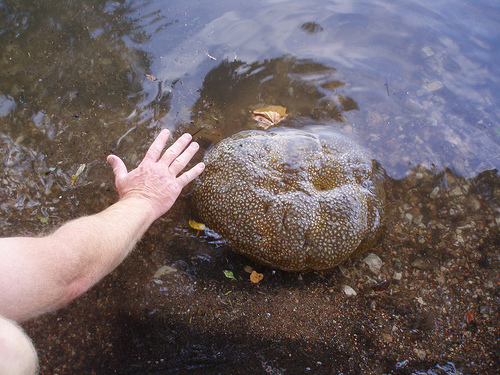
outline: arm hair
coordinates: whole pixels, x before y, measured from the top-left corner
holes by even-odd
[[[48,236],[38,238],[18,237],[0,239],[0,314],[17,322],[24,321],[43,313],[57,309],[83,293],[114,269],[124,260],[155,218],[151,207],[142,200],[130,198],[121,200],[100,213],[70,221]]]

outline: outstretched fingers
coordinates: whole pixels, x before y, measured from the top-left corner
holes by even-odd
[[[203,172],[205,168],[205,164],[202,162],[200,162],[192,168],[184,173],[182,175],[178,177],[178,181],[179,181],[182,187],[183,187],[190,183],[191,182]]]
[[[170,135],[170,134],[169,130],[165,129],[164,128],[156,138],[149,148],[144,158],[144,160],[152,161],[153,162],[157,162],[160,158],[161,154]]]
[[[170,146],[165,152],[161,158],[161,162],[162,162],[169,166],[173,163],[175,159],[179,157],[183,151],[189,144],[192,138],[190,134],[185,133],[175,141],[173,145]]]
[[[192,158],[196,153],[198,151],[199,147],[198,143],[193,142],[177,157],[173,160],[169,167],[169,169],[174,175],[178,175],[187,165]]]

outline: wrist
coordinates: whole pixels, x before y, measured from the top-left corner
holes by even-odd
[[[140,218],[144,223],[147,226],[151,225],[160,215],[157,212],[154,202],[149,198],[143,196],[137,195],[127,195],[120,198],[121,199],[112,206],[121,207],[127,214],[133,214],[135,218]]]

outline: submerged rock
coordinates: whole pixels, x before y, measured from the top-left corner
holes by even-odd
[[[385,210],[385,195],[382,182],[382,172],[377,163],[368,156],[367,152],[349,137],[337,131],[324,127],[315,126],[300,130],[278,128],[271,131],[245,131],[223,140],[213,147],[205,156],[206,170],[195,182],[193,194],[193,207],[200,220],[223,237],[232,250],[266,266],[285,270],[302,271],[328,269],[350,257],[361,253],[371,247],[376,241],[381,231],[381,223]]]

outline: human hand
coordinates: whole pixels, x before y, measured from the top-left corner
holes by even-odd
[[[153,221],[169,210],[185,186],[203,172],[205,165],[201,162],[189,170],[178,176],[200,147],[196,142],[190,143],[192,138],[190,134],[184,134],[170,147],[161,155],[170,134],[169,130],[162,130],[148,150],[144,158],[137,168],[129,172],[121,159],[115,155],[108,155],[107,160],[113,168],[115,176],[115,183],[121,200],[132,198],[142,199],[152,207],[153,213]]]

